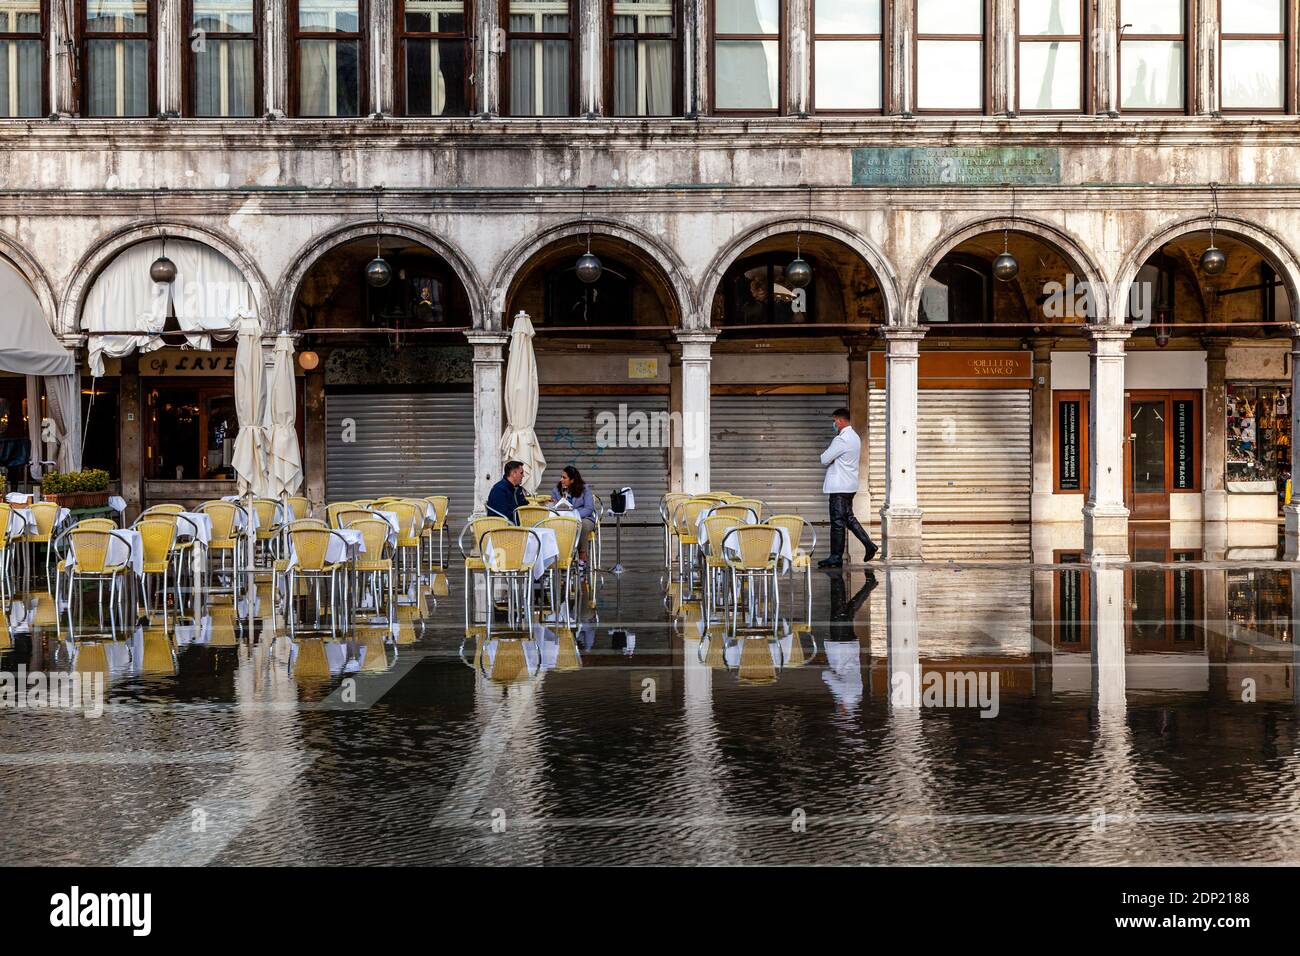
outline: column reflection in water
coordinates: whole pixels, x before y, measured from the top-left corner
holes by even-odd
[[[1121,568],[1094,564],[1090,571],[1090,589],[1092,704],[1095,716],[1093,752],[1086,773],[1087,785],[1081,789],[1087,801],[1081,808],[1093,815],[1093,833],[1104,833],[1108,822],[1113,823],[1140,799],[1140,789],[1134,778],[1132,743],[1127,722],[1125,620],[1125,571]],[[1133,831],[1126,832],[1130,840]]]
[[[700,862],[708,864],[731,862],[735,859],[735,843],[731,837],[731,828],[720,823],[725,813],[725,796],[718,785],[725,773],[725,757],[719,749],[713,703],[713,670],[706,656],[721,649],[726,631],[725,625],[715,624],[706,629],[699,600],[682,601],[677,622],[683,645],[682,660],[683,700],[686,750],[685,777],[679,794],[691,802],[681,807],[683,822],[707,821],[692,827],[696,850],[702,853]]]
[[[903,712],[919,710],[921,701],[920,687],[921,677],[917,616],[917,598],[918,588],[917,571],[913,569],[890,569],[886,575],[888,688],[891,708]]]

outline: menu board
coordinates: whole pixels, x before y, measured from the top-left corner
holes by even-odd
[[[1172,404],[1173,420],[1173,488],[1177,490],[1190,490],[1196,488],[1196,480],[1194,472],[1195,436],[1195,407],[1193,401],[1186,399],[1175,399]]]
[[[1080,421],[1081,405],[1080,400],[1061,400],[1058,405],[1058,437],[1059,491],[1081,491]]]

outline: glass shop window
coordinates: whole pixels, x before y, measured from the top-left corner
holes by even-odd
[[[1290,475],[1290,461],[1292,436],[1290,411],[1291,389],[1284,386],[1229,383],[1226,387],[1227,482],[1262,482],[1276,485],[1279,492]]]
[[[151,387],[146,394],[150,426],[147,453],[147,477],[154,480],[225,480],[234,478],[232,459],[238,426],[232,389],[229,385],[208,387]]]

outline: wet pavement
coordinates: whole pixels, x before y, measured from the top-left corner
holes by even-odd
[[[652,566],[653,548],[628,549],[625,575],[601,575],[558,620],[467,629],[461,567],[412,581],[389,620],[363,615],[333,625],[306,602],[292,635],[263,581],[254,599],[187,595],[184,607],[111,633],[98,624],[93,590],[72,631],[47,592],[32,587],[12,597],[0,644],[0,670],[104,680],[103,715],[10,699],[0,714],[0,793],[13,821],[7,842],[11,864],[294,864],[1044,863],[1295,862],[1300,856],[1300,708],[1293,623],[1300,567],[1278,560],[1218,561],[1194,549],[1125,564],[1092,566],[1075,553],[1038,565],[945,561],[813,575],[808,596],[801,576],[783,579],[779,612],[706,618],[698,595]]]

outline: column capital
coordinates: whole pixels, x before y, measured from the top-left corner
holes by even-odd
[[[508,340],[508,335],[503,331],[480,330],[472,330],[464,333],[467,340],[471,345],[489,347],[494,346],[503,347]]]
[[[1292,352],[1300,351],[1300,323],[1291,323],[1288,330],[1292,340]]]
[[[681,349],[681,359],[683,363],[711,361],[711,347],[718,335],[718,330],[709,329],[707,330],[686,330],[675,332],[676,337]]]
[[[1123,341],[1131,337],[1133,331],[1132,326],[1107,323],[1095,323],[1084,326],[1088,336],[1093,341],[1103,340],[1116,341]]]
[[[888,341],[912,341],[919,342],[928,333],[928,328],[921,326],[906,326],[884,325],[878,329],[880,336]]]
[[[719,335],[719,329],[684,329],[675,331],[674,335],[678,342],[684,345],[691,343],[702,343],[711,345]]]

